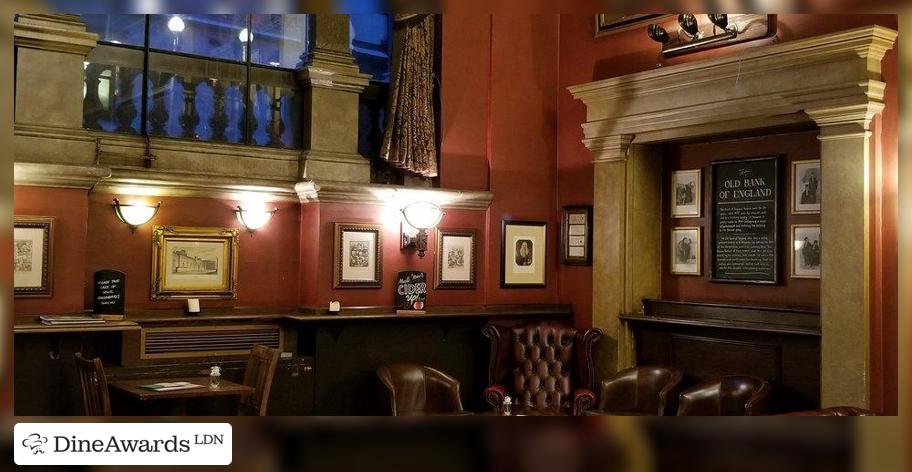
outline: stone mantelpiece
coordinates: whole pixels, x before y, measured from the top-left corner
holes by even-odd
[[[661,295],[661,236],[656,229],[662,203],[657,187],[661,181],[661,165],[655,144],[680,140],[799,124],[815,125],[820,129],[822,175],[822,234],[841,234],[838,241],[834,237],[822,250],[821,303],[821,400],[824,407],[835,405],[869,406],[870,367],[869,352],[870,281],[869,256],[869,155],[872,143],[871,119],[883,109],[884,83],[881,76],[881,61],[898,36],[895,30],[874,26],[758,48],[732,56],[677,65],[570,87],[570,92],[588,107],[583,142],[594,154],[595,189],[593,297],[594,325],[603,329],[617,348],[607,353],[610,367],[618,369],[634,363],[630,333],[618,318],[619,313],[640,311],[640,300]]]

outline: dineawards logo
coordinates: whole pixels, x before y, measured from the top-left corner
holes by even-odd
[[[229,465],[232,461],[232,425],[225,423],[17,423],[14,428],[14,460],[17,465]]]

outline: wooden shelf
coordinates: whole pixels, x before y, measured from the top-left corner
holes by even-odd
[[[131,321],[107,321],[102,324],[70,325],[46,325],[38,321],[37,317],[31,320],[17,320],[14,325],[14,334],[39,334],[62,333],[110,332],[140,330],[139,324]]]

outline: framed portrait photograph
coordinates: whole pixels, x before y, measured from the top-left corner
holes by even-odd
[[[561,229],[561,263],[567,265],[591,265],[592,261],[591,249],[592,245],[592,222],[593,206],[568,206],[563,209]]]
[[[681,227],[672,229],[671,246],[671,273],[677,275],[687,275],[698,276],[702,275],[702,257],[701,253],[702,241],[702,228],[698,227]]]
[[[53,252],[55,219],[51,217],[33,216],[15,216],[13,240],[14,297],[37,297],[50,298],[53,294]]]
[[[701,217],[702,192],[701,187],[702,173],[702,169],[689,170],[677,171],[672,173],[672,185],[671,189],[672,201],[672,216],[676,218],[693,217]]]
[[[797,225],[792,225],[792,241],[793,241],[791,278],[800,278],[819,279],[821,274],[820,270],[821,264],[820,253],[821,249],[821,229],[820,225],[808,225],[801,224]]]
[[[533,287],[542,288],[546,286],[546,249],[547,223],[539,222],[504,220],[502,224],[501,257],[501,288],[526,288]]]
[[[475,288],[475,278],[476,265],[475,246],[475,231],[466,229],[443,229],[437,228],[437,246],[435,266],[435,289],[446,289]]]
[[[820,214],[821,174],[820,160],[804,160],[792,162],[792,200],[793,204],[792,211],[795,214]]]
[[[334,224],[333,288],[380,288],[382,284],[382,226],[378,224],[340,223]]]
[[[152,232],[153,241],[152,280],[151,298],[155,300],[162,299],[199,298],[218,299],[233,299],[237,297],[238,243],[238,229],[232,228],[160,226],[155,225]]]

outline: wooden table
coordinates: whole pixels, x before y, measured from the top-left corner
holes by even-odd
[[[128,396],[141,402],[160,400],[185,400],[208,397],[240,396],[255,393],[255,388],[222,379],[218,389],[209,388],[210,377],[193,377],[191,378],[148,378],[124,380],[114,380],[109,382],[110,387],[124,393]],[[140,386],[166,382],[177,382],[184,381],[202,386],[198,388],[183,389],[159,392],[142,388]],[[175,402],[173,415],[183,415],[186,411],[184,401]]]

